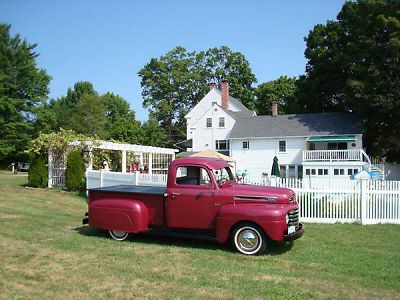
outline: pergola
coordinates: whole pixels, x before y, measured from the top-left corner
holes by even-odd
[[[171,161],[175,159],[175,154],[178,150],[170,148],[165,148],[132,144],[114,143],[115,142],[102,141],[95,143],[90,141],[78,142],[79,141],[70,143],[71,146],[84,145],[85,152],[87,159],[87,170],[93,170],[93,150],[98,149],[102,150],[121,151],[121,172],[126,174],[127,156],[128,153],[134,153],[135,157],[139,160],[140,165],[147,165],[149,174],[158,173],[166,173],[168,166]],[[48,160],[49,166],[49,182],[48,187],[57,186],[63,187],[65,184],[65,166],[56,166],[51,153],[49,150],[49,156]]]

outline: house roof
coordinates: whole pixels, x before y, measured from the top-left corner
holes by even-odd
[[[330,135],[353,134],[362,134],[362,126],[361,119],[358,115],[351,113],[312,113],[308,114],[295,114],[279,115],[275,117],[271,116],[243,117],[238,117],[230,134],[229,138],[233,139],[238,138],[265,137],[299,136]]]

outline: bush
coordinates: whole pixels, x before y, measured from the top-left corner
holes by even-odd
[[[30,158],[29,162],[30,166],[28,176],[28,185],[34,187],[42,188],[47,187],[48,181],[48,170],[46,166],[46,160],[44,157],[36,155],[32,155]]]
[[[65,174],[66,178],[66,186],[68,190],[73,191],[79,191],[82,186],[84,182],[84,176],[85,172],[84,161],[80,151],[70,151],[67,157],[67,166]]]

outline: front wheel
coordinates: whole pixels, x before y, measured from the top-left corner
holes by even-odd
[[[121,241],[126,239],[128,235],[128,232],[123,231],[109,230],[109,233],[112,238],[116,240]]]
[[[240,252],[247,255],[259,255],[266,251],[266,238],[264,233],[262,229],[258,226],[254,224],[250,223],[243,223],[236,226],[232,232],[232,237],[231,235],[232,242],[235,248]]]

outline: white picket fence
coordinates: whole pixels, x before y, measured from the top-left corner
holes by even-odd
[[[400,181],[386,181],[352,180],[345,178],[334,179],[330,178],[306,178],[301,180],[293,178],[287,179],[282,178],[270,179],[262,177],[258,178],[245,178],[242,183],[248,183],[260,185],[266,185],[289,188],[296,192],[297,201],[299,204],[300,218],[302,222],[329,223],[361,222],[363,224],[370,224],[385,223],[400,224]],[[87,188],[92,188],[110,186],[122,184],[129,185],[165,186],[167,182],[167,175],[161,174],[122,173],[116,172],[93,171],[87,171]]]
[[[400,224],[400,181],[381,181],[361,180],[339,179],[284,179],[279,178],[271,180],[271,186],[284,187],[292,189],[296,192],[296,197],[299,204],[300,218],[303,222],[330,223],[360,222],[364,224],[390,223],[395,224]]]
[[[165,186],[167,181],[167,174],[141,174],[137,172],[133,173],[127,173],[115,172],[100,170],[88,170],[86,173],[86,183],[87,189],[95,188],[100,187],[104,187],[118,185],[132,185],[155,186]]]

